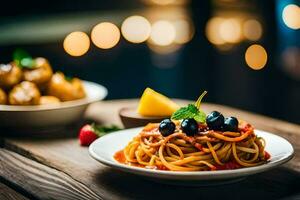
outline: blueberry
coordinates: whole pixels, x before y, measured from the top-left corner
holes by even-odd
[[[173,133],[174,133],[176,127],[174,123],[169,119],[165,119],[161,121],[159,126],[159,130],[160,132],[163,136],[167,136]]]
[[[234,131],[234,132],[238,131],[238,122],[237,118],[233,117],[229,117],[225,119],[223,127],[225,131]]]
[[[215,111],[211,112],[208,116],[207,114],[206,121],[206,122],[209,128],[213,130],[221,130],[224,123],[224,117],[221,113],[217,111]]]
[[[190,136],[191,136],[195,135],[198,131],[198,123],[195,121],[197,120],[195,120],[191,118],[192,119],[184,119],[181,124],[181,128],[183,132]]]

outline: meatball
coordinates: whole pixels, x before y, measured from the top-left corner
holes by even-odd
[[[15,86],[14,87],[10,92],[9,95],[9,103],[12,105],[37,105],[39,104],[40,96],[41,96],[39,91],[37,87],[34,83],[26,81],[24,81],[19,84]]]
[[[53,72],[51,67],[47,59],[40,57],[39,57],[35,59],[35,67],[31,69],[29,68],[24,68],[23,71],[23,78],[25,81],[29,81],[34,83],[41,89],[42,89],[46,88],[47,84],[50,80],[52,76]]]
[[[5,92],[3,92],[5,91],[0,88],[0,104],[6,104],[7,100],[7,96]]]
[[[0,87],[7,89],[12,88],[12,87],[20,82],[22,77],[22,70],[13,62],[12,62],[8,64],[0,64]]]
[[[85,93],[81,80],[77,78],[73,78],[70,80],[66,80],[66,79],[63,73],[59,72],[56,72],[52,77],[50,83],[49,81],[48,90],[48,95],[54,96],[58,98],[62,101],[68,101],[73,100],[80,99],[85,97]]]
[[[42,96],[40,99],[39,104],[42,105],[59,105],[60,103],[60,101],[57,97],[53,96]]]

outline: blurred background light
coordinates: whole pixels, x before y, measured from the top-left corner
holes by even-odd
[[[296,79],[300,79],[300,50],[299,48],[295,46],[292,46],[285,49],[282,54],[282,57],[284,68],[283,68],[285,72],[286,72],[292,77]]]
[[[240,41],[241,37],[241,28],[239,23],[237,19],[230,18],[232,19],[227,19],[223,21],[220,25],[219,29],[221,38],[225,41],[231,43],[236,43]]]
[[[219,53],[224,53],[227,52],[225,53],[230,53],[230,51],[234,48],[234,44],[230,43],[224,43],[226,44],[216,46],[219,51],[222,51]]]
[[[175,27],[176,35],[174,41],[175,43],[180,44],[184,44],[190,41],[192,38],[194,34],[194,29],[192,25],[188,21],[183,19],[180,19],[173,22],[174,29]]]
[[[300,27],[300,7],[294,4],[290,4],[285,7],[284,8],[282,12],[282,18],[286,26],[292,29],[299,29]]]
[[[142,0],[147,4],[160,6],[175,5],[183,5],[188,3],[190,1],[188,0]]]
[[[64,40],[63,45],[64,49],[69,55],[74,56],[81,56],[85,54],[89,49],[90,45],[90,40],[87,34],[83,32],[77,31],[76,31],[67,35]]]
[[[122,24],[121,29],[122,35],[123,33],[124,38],[130,42],[135,43],[141,43],[145,41],[149,38],[151,31],[151,25],[147,19],[141,16],[131,16],[124,20],[124,21]]]
[[[120,33],[119,29],[115,24],[108,22],[104,22],[95,26],[92,30],[91,35],[91,39],[94,44],[98,47],[102,49],[109,49],[113,47],[119,42],[120,38]]]
[[[152,0],[153,3],[159,5],[168,5],[176,3],[176,0]]]
[[[160,46],[166,46],[172,44],[175,39],[176,35],[176,31],[174,25],[168,21],[164,20],[159,20],[152,25],[152,29],[150,37],[150,42]]]
[[[173,44],[165,46],[160,46],[153,44],[149,42],[147,43],[149,48],[154,52],[158,54],[164,55],[176,52],[178,50],[183,46],[178,44]]]
[[[222,0],[201,1],[197,0],[158,0],[114,1],[88,0],[84,3],[68,4],[61,2],[53,4],[39,5],[41,9],[34,9],[36,5],[33,0],[28,0],[24,6],[11,8],[5,4],[1,12],[0,33],[1,58],[2,62],[10,62],[12,50],[19,47],[26,49],[35,56],[43,56],[50,60],[55,71],[62,71],[71,76],[78,76],[83,79],[101,83],[109,89],[108,99],[137,97],[141,90],[148,86],[154,88],[170,96],[189,99],[194,98],[199,90],[205,89],[211,91],[207,101],[237,107],[299,123],[300,113],[295,111],[300,101],[300,73],[299,0],[254,1]],[[78,36],[66,36],[76,30],[88,33]],[[279,94],[286,97],[280,101],[273,100]],[[120,90],[120,85],[130,88],[130,90]],[[215,89],[222,85],[222,91]],[[250,46],[257,43],[263,46]],[[267,70],[258,70],[267,66]],[[237,94],[240,98],[231,98]],[[284,109],[281,104],[289,106]],[[103,24],[99,22],[113,22]],[[232,87],[236,82],[240,83]]]
[[[260,39],[262,35],[263,31],[260,22],[254,19],[250,19],[250,20],[245,21],[243,25],[243,33],[246,39],[253,41],[256,41]]]
[[[247,48],[247,49],[245,53],[245,60],[248,66],[251,68],[255,70],[259,70],[263,68],[264,68],[265,64],[266,65],[268,57],[267,54],[266,50],[261,45],[255,44]]]
[[[223,18],[218,17],[214,17],[209,20],[206,25],[206,36],[211,43],[217,45],[221,45],[225,43],[224,39],[221,36],[220,31],[220,27],[224,20]]]

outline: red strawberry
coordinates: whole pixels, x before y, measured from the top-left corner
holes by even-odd
[[[84,146],[88,146],[94,141],[98,138],[98,135],[97,135],[95,130],[94,130],[93,126],[89,125],[91,124],[87,124],[85,125],[80,129],[79,134],[79,140],[81,145]]]

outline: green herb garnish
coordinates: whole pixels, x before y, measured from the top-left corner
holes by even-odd
[[[121,128],[115,125],[106,126],[98,125],[97,125],[94,123],[91,125],[96,134],[100,137],[108,133],[115,131],[121,130]]]
[[[206,118],[206,114],[201,110],[200,111],[200,106],[202,98],[206,95],[207,91],[204,91],[199,97],[195,104],[189,104],[185,107],[180,108],[179,110],[175,111],[171,117],[171,119],[178,120],[192,118],[201,123],[205,123]]]
[[[16,64],[18,67],[22,68],[26,68],[31,69],[35,67],[36,65],[35,59],[33,59],[29,53],[22,49],[16,49],[13,54],[13,60]]]

